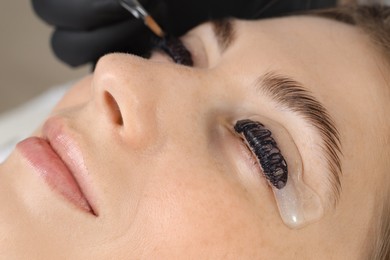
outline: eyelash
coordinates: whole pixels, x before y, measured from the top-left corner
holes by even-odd
[[[272,136],[271,131],[265,128],[264,124],[247,119],[237,121],[234,127],[235,131],[243,136],[252,153],[256,156],[266,178],[272,185],[278,189],[282,189],[286,185],[288,176],[288,169],[287,164],[276,142]]]
[[[252,152],[257,157],[259,166],[261,167],[266,178],[272,185],[278,189],[282,189],[286,185],[288,177],[288,168],[287,163],[272,135],[271,131],[265,128],[264,124],[247,119],[237,121],[234,127],[235,131],[243,136],[246,140],[245,144]],[[154,47],[162,50],[172,58],[175,63],[189,66],[193,66],[191,54],[179,38],[171,37],[166,37],[155,42]]]
[[[155,49],[160,49],[163,51],[172,58],[175,63],[187,66],[193,66],[193,62],[191,53],[189,51],[185,46],[182,41],[178,38],[170,36],[169,36],[155,40],[153,44]]]
[[[272,185],[278,189],[282,189],[286,185],[288,177],[288,169],[287,164],[276,142],[272,136],[271,131],[265,128],[263,124],[248,119],[236,121],[234,128],[237,133],[242,134],[246,141],[245,144],[252,152],[256,156],[261,167],[266,178]],[[166,37],[155,42],[155,48],[161,49],[172,58],[175,63],[189,66],[193,66],[191,54],[179,38],[171,37]]]

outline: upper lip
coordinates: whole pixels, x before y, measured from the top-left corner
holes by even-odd
[[[71,135],[65,124],[64,120],[58,117],[52,117],[47,120],[44,125],[42,130],[43,138],[47,140],[49,144],[58,155],[71,172],[80,189],[91,208],[93,214],[97,217],[97,210],[91,195],[91,182],[89,173],[87,168],[85,164],[84,158],[80,148],[75,140]]]

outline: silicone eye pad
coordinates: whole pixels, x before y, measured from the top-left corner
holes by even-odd
[[[298,149],[292,138],[286,129],[282,126],[270,120],[255,117],[250,119],[236,121],[235,129],[242,137],[245,141],[248,147],[257,159],[259,167],[264,175],[267,179],[273,191],[280,215],[284,223],[291,228],[300,228],[319,219],[323,214],[324,211],[321,199],[303,180],[303,174],[302,159]],[[284,185],[276,185],[273,181],[273,176],[270,177],[269,168],[273,166],[265,163],[270,161],[269,157],[275,157],[276,153],[281,154],[277,156],[284,160],[278,160],[277,163],[282,163],[283,168],[288,177],[286,175]],[[262,146],[269,146],[270,142],[274,147],[271,149]],[[266,135],[262,134],[263,132],[271,133]],[[271,153],[261,152],[262,151],[271,151]],[[278,164],[274,168],[278,169]],[[268,137],[265,140],[264,136]]]

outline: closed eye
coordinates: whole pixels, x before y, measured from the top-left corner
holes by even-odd
[[[179,38],[168,36],[169,37],[161,38],[155,41],[154,45],[154,49],[158,49],[161,50],[169,56],[175,63],[183,65],[192,67],[193,66],[193,62],[192,55]]]
[[[261,123],[246,119],[247,120],[239,120],[234,127],[236,132],[243,135],[250,149],[256,156],[266,178],[270,183],[272,185],[278,189],[282,189],[287,183],[288,173],[287,164],[276,142],[272,136],[271,131],[265,128]]]

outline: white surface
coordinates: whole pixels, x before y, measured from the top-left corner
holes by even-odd
[[[52,88],[48,90],[39,96],[24,104],[12,110],[6,112],[0,115],[0,164],[7,157],[17,143],[30,135],[33,131],[37,129],[46,118],[54,106],[72,84],[71,82],[63,85]]]

